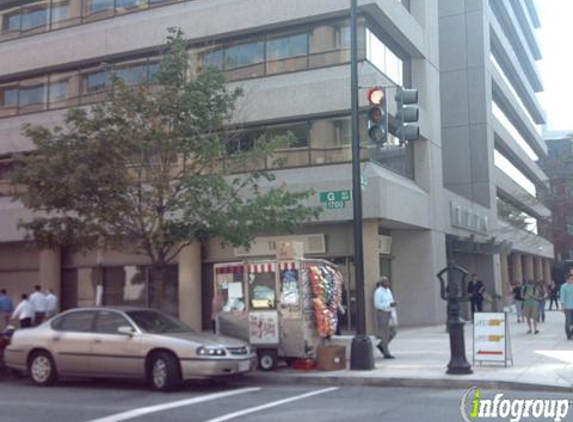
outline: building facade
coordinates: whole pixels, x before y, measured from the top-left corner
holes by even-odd
[[[2,159],[3,195],[0,199],[0,284],[14,296],[38,283],[59,291],[63,308],[99,302],[148,305],[150,292],[145,258],[114,251],[74,254],[66,250],[29,251],[16,222],[30,215],[10,199],[6,181],[13,153],[30,151],[31,143],[20,134],[22,123],[58,124],[67,108],[101,101],[110,85],[109,66],[129,84],[147,84],[156,68],[169,26],[181,28],[188,39],[194,68],[210,65],[221,69],[232,86],[241,86],[245,94],[238,102],[236,121],[242,127],[232,151],[253,148],[255,138],[292,132],[298,141],[291,148],[279,152],[286,164],[275,169],[269,161],[254,165],[274,171],[278,182],[294,190],[313,188],[317,193],[310,204],[319,205],[322,193],[351,190],[350,69],[349,0],[178,0],[39,0],[26,2],[0,1],[0,149]],[[382,147],[362,149],[364,258],[367,329],[374,330],[371,296],[381,274],[390,274],[402,325],[437,323],[445,321],[445,305],[439,296],[438,272],[446,265],[448,255],[483,279],[491,292],[503,293],[505,283],[515,279],[547,277],[553,247],[538,231],[515,230],[498,216],[498,204],[503,200],[524,211],[531,221],[545,217],[549,211],[535,201],[537,189],[543,189],[547,182],[533,155],[546,155],[546,147],[536,128],[545,120],[534,94],[542,89],[534,63],[540,56],[534,33],[539,21],[532,1],[359,0],[359,78],[361,107],[366,108],[366,90],[373,86],[385,86],[391,96],[400,86],[419,89],[420,139],[403,144],[391,135]],[[326,206],[319,221],[287,236],[259,236],[250,251],[221,247],[217,242],[185,248],[171,268],[166,294],[172,299],[172,311],[195,328],[208,328],[214,263],[273,257],[278,239],[292,239],[304,242],[306,256],[328,259],[338,264],[346,279],[345,300],[350,309],[345,325],[352,330],[356,314],[351,201],[341,201],[335,206]],[[366,117],[361,117],[361,143],[366,141]],[[395,103],[389,102],[389,113],[395,112]]]

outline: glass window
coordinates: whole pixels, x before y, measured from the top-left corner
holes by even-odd
[[[275,283],[275,271],[269,272],[251,272],[248,274],[249,284],[248,282],[249,290],[250,309],[254,310],[261,309],[274,309],[276,304]]]
[[[260,76],[264,76],[264,42],[258,41],[231,46],[225,49],[224,54],[224,59],[223,64],[229,80],[241,79]]]
[[[75,106],[79,101],[79,95],[80,83],[79,72],[67,72],[65,73],[57,73],[50,75],[49,80],[49,93],[48,91],[49,105],[50,109]]]
[[[31,31],[40,32],[44,31],[48,29],[49,1],[42,1],[27,5],[22,7],[21,14],[21,32],[27,32]]]
[[[143,9],[147,8],[147,0],[116,0],[116,13],[120,14]]]
[[[95,332],[102,333],[113,334],[117,334],[119,327],[126,326],[132,327],[132,324],[122,315],[117,312],[109,311],[98,311],[95,321]]]
[[[309,145],[310,124],[306,122],[301,123],[269,127],[267,131],[267,136],[270,140],[275,137],[286,136],[292,137],[293,141],[288,148],[275,150],[274,154],[268,158],[267,162],[269,168],[284,167],[292,167],[309,165],[310,154]]]
[[[310,54],[309,61],[309,66],[313,68],[320,67],[350,62],[350,26],[349,21],[339,21],[313,28],[309,41]],[[365,55],[365,22],[363,18],[359,18],[358,25],[358,56],[359,60],[364,59]]]
[[[105,70],[92,70],[82,73],[81,80],[81,97],[80,102],[83,104],[94,102],[104,101],[106,98],[106,93],[110,87],[110,74],[108,70],[104,69]]]
[[[509,159],[496,149],[494,151],[494,165],[498,168],[519,185],[527,192],[534,197],[536,197],[536,188],[535,184],[514,165]]]
[[[20,7],[17,7],[4,10],[0,10],[0,41],[1,41],[17,37],[20,35],[21,17]]]
[[[86,332],[91,332],[93,320],[95,313],[94,311],[76,311],[71,313],[63,315],[55,319],[52,323],[52,328],[59,331]]]
[[[114,72],[117,77],[123,80],[126,85],[131,86],[142,85],[147,83],[148,74],[147,61],[145,58],[144,61],[138,61],[126,63],[119,64],[114,67]]]
[[[308,34],[304,33],[300,34],[283,35],[275,38],[267,39],[266,48],[267,72],[269,74],[285,72],[303,69],[307,68]]]
[[[47,109],[47,77],[43,77],[23,81],[20,83],[19,90],[19,112],[27,112],[38,111]]]
[[[15,83],[0,85],[0,116],[8,116],[17,114],[18,104],[18,85]]]
[[[59,28],[79,24],[81,20],[81,0],[53,0],[51,8],[51,28]]]
[[[374,34],[368,29],[366,31],[366,55],[367,59],[391,80],[398,85],[403,85],[403,61],[390,49]]]
[[[215,68],[221,70],[223,69],[223,49],[219,48],[206,52],[202,55],[202,62],[203,68],[211,68],[209,67]]]
[[[181,1],[183,0],[149,0],[149,6],[151,7],[155,6],[159,6],[167,4],[174,3]]]
[[[351,121],[349,117],[339,117],[341,118],[323,119],[316,120],[312,122],[310,135],[311,161],[314,164],[319,164],[341,162],[347,162],[351,160]]]
[[[84,0],[84,8],[83,15],[85,20],[89,21],[106,18],[114,15],[114,0]]]

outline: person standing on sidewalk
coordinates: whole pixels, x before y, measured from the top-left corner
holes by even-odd
[[[549,297],[550,301],[549,310],[552,310],[553,304],[554,302],[555,304],[556,310],[559,310],[559,289],[554,280],[550,283],[549,292]]]
[[[378,348],[386,359],[394,359],[394,356],[390,354],[389,348],[389,344],[396,334],[396,330],[395,326],[390,324],[393,313],[397,304],[394,300],[392,293],[389,287],[390,283],[388,276],[382,276],[374,293],[374,307],[376,311],[378,330],[380,341],[377,346]]]
[[[485,285],[481,280],[477,279],[477,274],[473,273],[467,287],[467,292],[471,303],[472,319],[475,312],[483,312],[483,304],[485,289]]]
[[[29,299],[34,309],[35,314],[34,317],[34,325],[40,325],[45,319],[48,306],[48,303],[46,299],[46,295],[41,291],[41,286],[36,284],[35,291],[31,294]]]
[[[512,288],[512,291],[514,299],[516,309],[517,321],[519,323],[524,322],[523,311],[524,302],[522,292],[522,283],[518,280]]]
[[[538,280],[540,281],[537,281],[536,285],[539,291],[540,297],[538,300],[538,320],[541,324],[545,322],[545,309],[547,297],[548,297],[546,287],[545,289],[545,284],[542,280]]]
[[[562,309],[565,314],[565,330],[568,341],[572,338],[573,333],[571,327],[573,324],[573,275],[569,274],[567,277],[567,281],[561,286],[560,291],[560,300],[562,305]]]
[[[524,315],[527,319],[528,329],[527,333],[529,334],[533,332],[535,334],[539,334],[538,326],[539,314],[538,309],[539,307],[538,302],[541,298],[541,294],[537,285],[532,279],[529,279],[523,287],[522,289],[522,293],[524,301]]]
[[[11,298],[7,295],[7,291],[3,288],[0,292],[0,331],[4,329],[5,327],[9,325],[10,316],[14,310],[13,302],[12,302]]]
[[[28,299],[27,294],[22,294],[20,303],[18,304],[11,317],[13,319],[19,319],[20,328],[28,328],[32,326],[32,320],[34,316],[34,307]]]

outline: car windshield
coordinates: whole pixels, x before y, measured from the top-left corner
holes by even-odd
[[[156,311],[148,310],[139,310],[135,311],[129,311],[125,313],[133,320],[140,329],[144,332],[156,334],[179,333],[193,331],[186,325],[177,319],[165,314]]]

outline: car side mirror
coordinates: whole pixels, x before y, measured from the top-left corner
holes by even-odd
[[[131,337],[134,333],[134,331],[133,327],[129,326],[120,326],[119,328],[118,326],[117,332],[120,334],[126,335]]]

